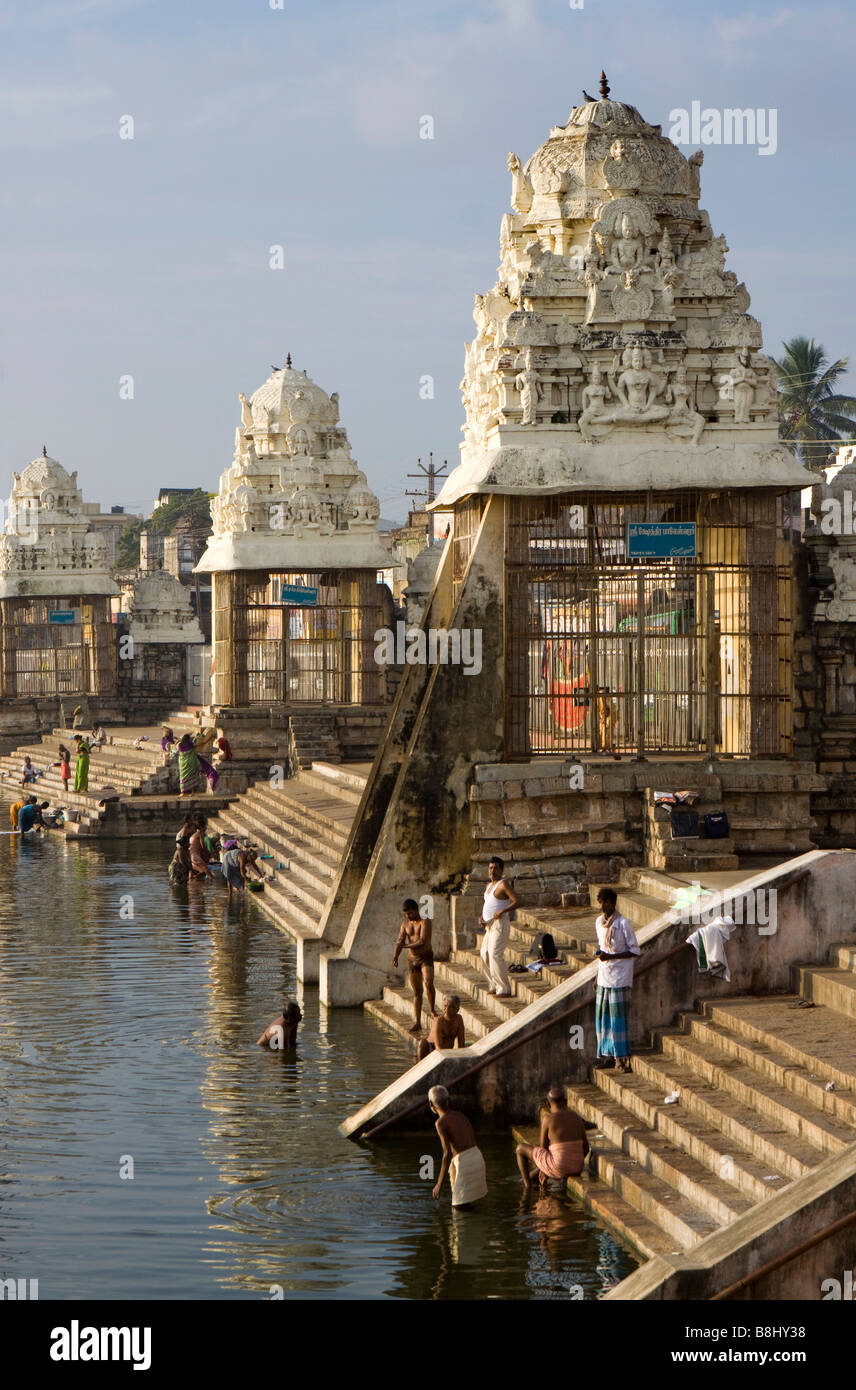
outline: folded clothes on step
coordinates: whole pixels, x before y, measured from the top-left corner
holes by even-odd
[[[693,806],[700,798],[700,793],[690,790],[672,792],[668,791],[662,792],[654,791],[654,805],[678,805]]]

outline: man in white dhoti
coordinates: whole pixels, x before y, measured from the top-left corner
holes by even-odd
[[[429,1108],[438,1116],[435,1127],[441,1140],[443,1153],[440,1174],[432,1194],[435,1200],[439,1197],[448,1171],[450,1177],[452,1192],[452,1207],[457,1208],[466,1207],[487,1195],[486,1171],[483,1157],[478,1147],[471,1123],[461,1112],[449,1109],[449,1094],[445,1087],[435,1086],[428,1093]]]
[[[512,993],[508,969],[504,957],[510,934],[510,914],[517,905],[518,900],[510,881],[503,877],[504,861],[496,855],[490,859],[488,868],[489,880],[486,887],[482,912],[478,924],[486,928],[480,955],[491,987],[487,993],[506,998]]]

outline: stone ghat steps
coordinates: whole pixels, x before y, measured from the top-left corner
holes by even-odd
[[[103,817],[104,810],[100,803],[108,792],[131,796],[167,793],[171,774],[163,767],[159,746],[156,752],[106,744],[93,751],[90,758],[88,790],[84,793],[73,790],[74,751],[71,758],[72,774],[68,792],[63,787],[58,764],[58,746],[61,741],[70,749],[73,736],[69,731],[58,729],[38,742],[29,743],[0,759],[0,795],[14,801],[21,795],[20,771],[24,756],[29,755],[39,775],[36,782],[26,788],[42,800],[48,800],[52,807],[63,806],[78,812],[81,824],[89,828]]]
[[[595,1127],[588,1137],[596,1156],[587,1173],[567,1181],[568,1190],[643,1256],[683,1252],[856,1141],[856,1031],[850,1011],[825,1003],[806,1008],[816,978],[839,989],[828,997],[847,1004],[856,986],[856,944],[846,943],[832,948],[829,967],[796,966],[793,973],[801,986],[801,994],[728,998],[705,1003],[699,1012],[680,1015],[680,1027],[656,1030],[652,1047],[634,1053],[631,1073],[594,1069],[592,1082],[567,1086],[568,1103]],[[667,1096],[678,1092],[676,1103],[664,1104]]]
[[[318,938],[326,901],[344,853],[356,809],[354,798],[360,799],[360,772],[354,768],[319,764],[278,786],[259,782],[209,820],[209,832],[251,842],[272,858],[259,860],[266,886],[256,899],[282,931],[294,939]]]
[[[498,997],[491,994],[478,949],[455,949],[446,961],[435,960],[434,978],[439,1012],[444,994],[457,994],[461,1001],[461,1011],[467,1043],[476,1040],[544,996],[591,960],[597,943],[594,925],[596,914],[592,909],[518,909],[516,921],[511,924],[505,959],[508,964],[526,965],[534,960],[536,939],[546,930],[553,935],[562,964],[542,968],[540,972],[512,973],[510,977],[511,997]],[[430,1027],[427,998],[423,992],[423,1033],[415,1036],[409,1031],[413,1024],[413,997],[406,974],[406,956],[403,952],[399,965],[403,978],[399,983],[386,985],[381,1000],[368,1001],[364,1006],[369,1015],[393,1029],[415,1049]]]

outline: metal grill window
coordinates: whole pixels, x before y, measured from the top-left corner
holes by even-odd
[[[2,692],[5,697],[48,697],[87,693],[113,693],[115,680],[115,628],[111,621],[109,599],[104,597],[76,598],[24,598],[3,600],[0,630],[0,663],[2,667]],[[74,621],[51,621],[51,614],[74,612]]]
[[[262,573],[235,572],[215,575],[214,634],[215,703],[238,705],[283,702],[315,704],[377,704],[383,700],[383,678],[374,656],[374,634],[383,619],[375,571]],[[280,600],[283,584],[317,590],[315,603],[283,604]]]
[[[786,512],[781,500],[762,493],[720,495],[688,492],[603,498],[602,494],[509,499],[507,511],[506,672],[506,752],[512,758],[541,753],[679,753],[784,756],[792,749],[791,640],[791,579]],[[638,560],[627,554],[629,522],[695,522],[696,556]]]
[[[457,504],[455,510],[453,534],[453,578],[454,594],[457,599],[466,571],[473,548],[484,510],[486,499],[481,496],[472,496]]]

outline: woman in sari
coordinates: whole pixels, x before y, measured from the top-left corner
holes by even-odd
[[[173,747],[176,742],[175,736],[171,728],[165,725],[161,741],[161,745],[164,765],[168,763]]]
[[[89,767],[91,747],[88,741],[80,735],[75,735],[76,753],[74,787],[75,792],[86,792],[88,788]]]
[[[180,795],[193,794],[201,789],[204,776],[213,792],[218,780],[218,774],[209,762],[197,753],[192,736],[185,733],[178,745]]]

